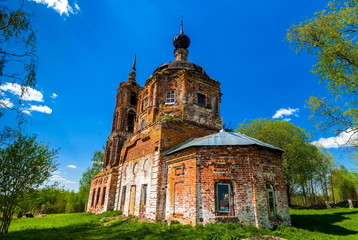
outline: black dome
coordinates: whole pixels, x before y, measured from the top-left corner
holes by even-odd
[[[190,45],[190,38],[186,35],[183,33],[179,33],[181,34],[176,35],[173,40],[173,45],[174,43],[175,48],[185,48],[185,49],[189,47]]]

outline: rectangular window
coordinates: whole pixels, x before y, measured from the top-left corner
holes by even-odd
[[[217,183],[216,186],[216,199],[217,211],[220,212],[231,212],[230,191],[230,185],[225,183]]]
[[[198,105],[202,107],[206,107],[206,96],[203,94],[198,93],[197,95]]]
[[[174,104],[175,102],[175,90],[169,90],[171,91],[167,91],[166,94],[166,104]]]
[[[273,216],[276,215],[276,204],[274,188],[273,188],[272,184],[266,184],[267,197],[267,201],[268,211],[269,216]]]

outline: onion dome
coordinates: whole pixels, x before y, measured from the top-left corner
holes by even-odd
[[[184,34],[183,29],[183,20],[181,20],[181,24],[180,33],[174,37],[173,42],[174,45],[176,49],[181,48],[187,49],[190,45],[190,38],[186,35]]]
[[[188,36],[183,33],[179,33],[181,34],[176,35],[173,40],[173,43],[176,49],[179,48],[185,48],[185,49],[189,47],[190,43],[190,40]]]

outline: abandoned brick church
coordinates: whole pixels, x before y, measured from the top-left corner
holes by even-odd
[[[112,130],[106,145],[104,163],[102,172],[95,176],[92,181],[88,204],[88,211],[97,213],[109,210],[122,210],[125,215],[133,215],[158,221],[167,221],[176,220],[182,223],[195,225],[213,222],[225,222],[240,221],[260,227],[272,227],[278,224],[291,225],[285,186],[285,181],[282,169],[282,150],[270,145],[236,132],[225,132],[222,128],[222,122],[220,116],[220,83],[210,78],[201,67],[187,60],[190,40],[181,28],[180,33],[173,39],[175,60],[159,66],[141,87],[137,84],[134,63],[127,81],[121,82],[117,91]]]

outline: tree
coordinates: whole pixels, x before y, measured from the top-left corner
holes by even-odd
[[[101,151],[95,151],[93,156],[92,159],[92,167],[87,168],[87,169],[82,175],[82,177],[80,181],[80,187],[79,192],[83,205],[83,209],[84,211],[88,200],[91,184],[91,182],[93,178],[96,174],[100,173],[103,165],[104,156],[104,152],[103,150]]]
[[[344,132],[348,133],[352,136],[356,134],[353,138],[345,143],[358,147],[358,106],[357,96],[358,90],[358,43],[356,38],[358,31],[358,0],[334,0],[328,4],[327,9],[315,13],[314,17],[310,18],[299,24],[291,26],[287,34],[287,40],[296,47],[298,52],[305,51],[316,54],[317,62],[313,67],[313,71],[319,78],[321,83],[325,84],[329,92],[334,95],[330,101],[325,98],[315,97],[310,97],[308,104],[312,111],[312,115],[316,117],[318,127],[333,130],[338,134]]]
[[[313,191],[312,185],[308,182],[313,179],[317,173],[320,162],[322,160],[320,151],[313,145],[309,143],[309,135],[302,129],[289,122],[265,119],[257,119],[253,120],[245,121],[238,126],[237,131],[280,148],[284,150],[283,155],[283,166],[284,172],[287,182],[287,192],[289,200],[289,204],[291,204],[291,198],[294,192],[300,189],[304,197],[306,204],[308,203],[308,195],[307,190],[309,189]]]
[[[35,53],[36,37],[35,31],[30,21],[31,15],[24,11],[24,0],[19,0],[16,8],[9,7],[15,5],[15,3],[7,0],[1,0],[0,3],[0,86],[5,83],[18,85],[21,86],[21,96],[23,96],[26,92],[28,87],[34,87],[36,84],[36,72],[38,64],[38,58]],[[6,110],[16,110],[17,122],[20,126],[25,120],[21,107],[21,97],[17,100],[18,104],[5,94],[0,94],[0,117],[6,113]],[[0,130],[0,144],[17,133],[13,127],[7,126],[3,126]]]
[[[53,150],[49,149],[49,146],[43,143],[37,143],[35,135],[18,135],[15,141],[6,147],[0,149],[0,212],[1,216],[0,233],[2,234],[7,233],[9,227],[13,216],[16,205],[27,192],[40,186],[51,176],[51,173],[57,169],[57,164],[55,160],[58,150]]]
[[[332,189],[334,189],[335,197],[336,200],[341,201],[350,199],[354,199],[357,200],[358,198],[358,174],[352,171],[348,171],[343,165],[340,165],[338,169],[336,169],[332,170]]]

